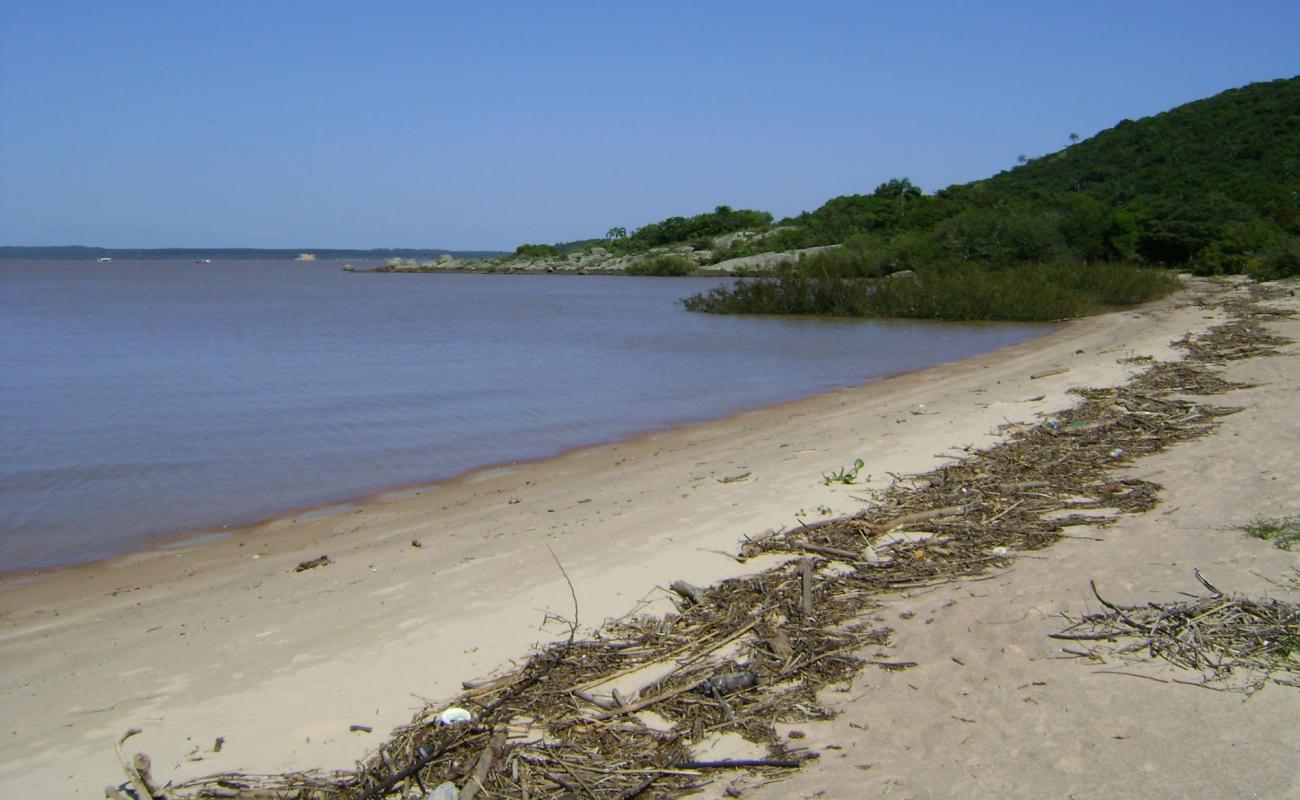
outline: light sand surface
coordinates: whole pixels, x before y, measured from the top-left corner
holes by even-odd
[[[1183,296],[1145,308],[1077,321],[1046,337],[989,355],[775,408],[395,494],[353,508],[266,523],[229,538],[130,556],[0,585],[0,710],[6,745],[0,758],[0,796],[97,797],[105,784],[121,782],[111,743],[128,727],[145,730],[130,743],[154,758],[154,773],[165,781],[214,772],[348,767],[429,699],[453,696],[464,679],[486,676],[564,631],[547,614],[570,614],[569,590],[547,547],[572,579],[586,627],[645,606],[665,610],[662,586],[679,577],[701,585],[754,568],[728,557],[743,536],[857,509],[866,490],[997,439],[998,426],[1071,405],[1068,388],[1119,384],[1137,368],[1117,362],[1127,356],[1175,357],[1170,340],[1213,324],[1219,315]],[[897,655],[922,664],[899,674],[870,671],[832,702],[846,704],[838,722],[805,727],[814,747],[843,746],[787,782],[759,789],[763,796],[1045,796],[1251,796],[1228,785],[1275,797],[1296,791],[1300,695],[1273,688],[1249,704],[1234,695],[1091,672],[1077,663],[1051,660],[1057,611],[1088,609],[1087,578],[1095,577],[1119,599],[1165,598],[1193,587],[1193,564],[1234,590],[1267,590],[1296,558],[1221,527],[1298,510],[1295,406],[1296,360],[1292,355],[1252,361],[1233,369],[1265,371],[1267,384],[1222,401],[1250,406],[1214,436],[1138,463],[1136,471],[1170,487],[1166,507],[1096,534],[1102,541],[1072,540],[1023,560],[1005,577],[896,600],[887,613],[917,612],[899,628]],[[820,475],[852,463],[864,459],[866,484],[825,486]],[[298,574],[294,565],[325,553],[335,563]],[[372,726],[374,733],[349,733],[351,724]]]
[[[1088,585],[1094,579],[1106,599],[1123,605],[1183,600],[1182,592],[1205,596],[1192,571],[1197,567],[1223,591],[1300,602],[1300,552],[1284,552],[1237,529],[1255,519],[1300,516],[1300,347],[1292,344],[1280,355],[1232,363],[1225,376],[1259,385],[1210,398],[1213,404],[1244,407],[1241,413],[1224,418],[1218,433],[1135,462],[1127,474],[1164,485],[1162,506],[1103,529],[1072,528],[1075,537],[1026,556],[1002,576],[888,599],[878,617],[899,632],[890,659],[917,661],[918,667],[900,672],[867,669],[846,691],[824,693],[825,701],[844,713],[829,723],[801,727],[809,736],[801,743],[823,754],[819,766],[744,796],[764,800],[775,798],[1300,798],[1300,689],[1271,685],[1251,697],[1147,678],[1199,680],[1199,675],[1156,664],[1086,664],[1061,651],[1072,644],[1047,638],[1066,627],[1062,616],[1102,611]],[[1300,342],[1300,319],[1272,324],[1271,328]]]

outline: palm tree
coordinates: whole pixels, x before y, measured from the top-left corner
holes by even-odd
[[[1076,132],[1071,132],[1069,135],[1070,142],[1073,144],[1078,142],[1080,138],[1079,134]]]

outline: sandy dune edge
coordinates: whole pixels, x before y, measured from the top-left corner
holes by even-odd
[[[541,626],[547,609],[566,610],[568,591],[549,559],[549,544],[573,577],[586,623],[626,613],[640,602],[662,603],[654,587],[679,577],[703,584],[737,572],[738,564],[713,550],[733,550],[740,536],[794,523],[794,512],[851,511],[862,487],[821,485],[820,474],[863,457],[878,486],[894,473],[924,471],[948,448],[992,443],[996,425],[1068,405],[1068,387],[1119,383],[1129,370],[1115,360],[1130,355],[1169,357],[1168,340],[1213,323],[1215,314],[1181,300],[1082,321],[1043,339],[976,359],[727,420],[494,472],[369,503],[347,513],[271,524],[226,541],[140,555],[66,571],[2,590],[0,710],[12,728],[0,771],[0,786],[34,796],[98,796],[103,783],[117,780],[110,741],[128,726],[146,729],[133,743],[154,755],[157,774],[174,778],[226,769],[270,770],[348,765],[422,702],[413,695],[450,696],[463,678],[483,675],[558,632]],[[335,564],[296,574],[293,565],[326,552]],[[1082,589],[1053,579],[1047,590],[1080,601]],[[907,715],[913,698],[884,689],[897,714]],[[818,769],[794,779],[831,781],[835,774]],[[1028,376],[1068,365],[1069,372],[1035,380]],[[220,755],[206,753],[216,735],[227,739]],[[373,726],[374,734],[348,733],[353,722]],[[853,767],[851,797],[866,773]],[[909,644],[905,627],[900,627],[900,655]],[[882,682],[873,672],[858,689]],[[768,791],[803,790],[798,782]],[[902,796],[927,796],[914,786]],[[1283,444],[1265,435],[1266,449]]]

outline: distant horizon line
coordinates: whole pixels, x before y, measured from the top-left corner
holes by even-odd
[[[327,258],[331,256],[344,257],[386,256],[435,257],[445,254],[456,256],[491,256],[509,254],[512,250],[430,247],[387,247],[365,248],[329,247],[109,247],[90,245],[0,245],[0,258],[44,258],[53,259],[83,256],[156,257],[168,255],[187,257],[210,255],[242,256],[247,257],[261,254],[294,255],[308,254]]]

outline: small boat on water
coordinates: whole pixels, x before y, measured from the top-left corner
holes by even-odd
[[[109,263],[112,261],[111,257],[101,257],[97,259],[98,263]]]
[[[199,264],[211,264],[211,258],[205,258],[203,259],[196,259],[194,263]]]

